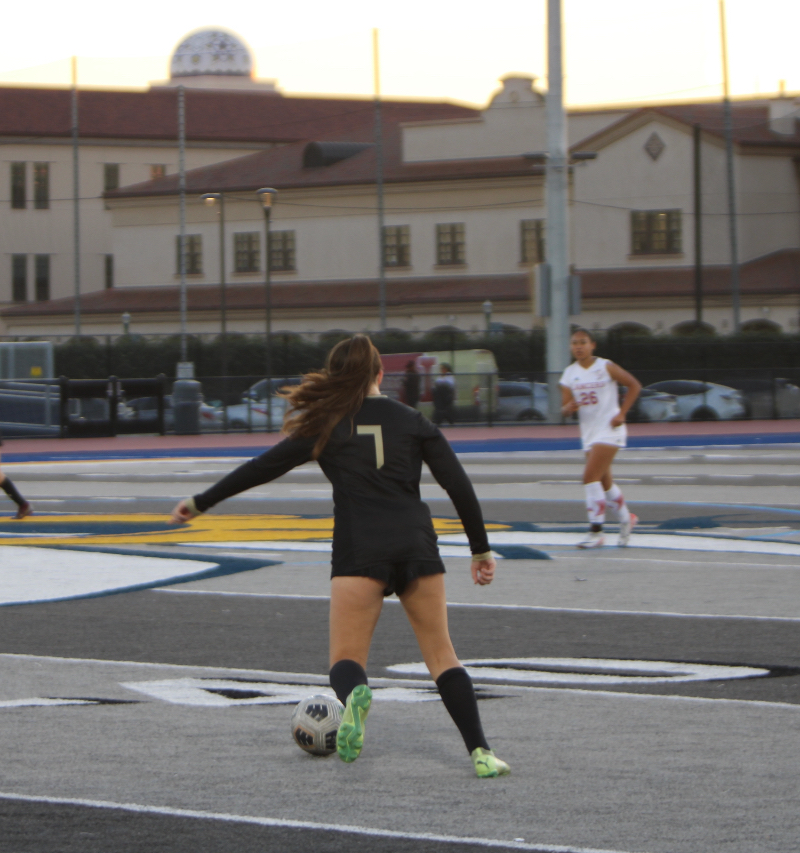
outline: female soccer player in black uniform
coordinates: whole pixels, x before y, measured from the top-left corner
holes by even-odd
[[[330,683],[345,708],[337,739],[337,751],[344,762],[356,761],[363,746],[365,721],[372,698],[365,670],[371,641],[381,610],[383,597],[396,591],[414,630],[426,664],[446,706],[463,737],[478,777],[506,775],[511,768],[492,753],[483,733],[472,680],[456,656],[448,631],[443,567],[428,507],[421,501],[419,485],[423,460],[452,500],[464,526],[472,553],[471,571],[475,584],[491,583],[495,570],[479,505],[469,479],[439,429],[414,410],[379,393],[383,373],[378,352],[367,336],[357,335],[333,347],[324,370],[306,375],[301,385],[289,389],[284,441],[238,468],[203,493],[180,502],[173,511],[172,520],[182,523],[233,495],[276,478],[314,458],[333,485],[334,521],[330,615]]]

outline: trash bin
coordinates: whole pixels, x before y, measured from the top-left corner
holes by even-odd
[[[202,388],[201,383],[195,380],[179,380],[174,382],[172,392],[174,423],[174,433],[180,435],[191,435],[200,433],[200,407],[202,400]]]

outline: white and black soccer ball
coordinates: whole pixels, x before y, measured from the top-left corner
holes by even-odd
[[[322,756],[329,755],[336,751],[336,737],[341,720],[343,707],[336,697],[322,694],[315,694],[304,699],[296,706],[291,719],[291,730],[294,740],[301,749],[313,755]]]

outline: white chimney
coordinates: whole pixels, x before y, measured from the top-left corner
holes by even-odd
[[[785,97],[778,97],[769,101],[769,126],[771,131],[777,134],[788,136],[795,136],[797,119],[800,118],[800,99]]]

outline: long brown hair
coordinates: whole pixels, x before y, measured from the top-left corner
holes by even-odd
[[[317,437],[311,457],[317,459],[324,449],[334,427],[345,417],[354,415],[360,408],[371,386],[382,369],[379,352],[367,335],[358,334],[338,343],[328,354],[325,367],[321,371],[305,374],[300,385],[286,389],[284,395],[287,399],[288,407],[284,418],[283,433],[295,437]]]

